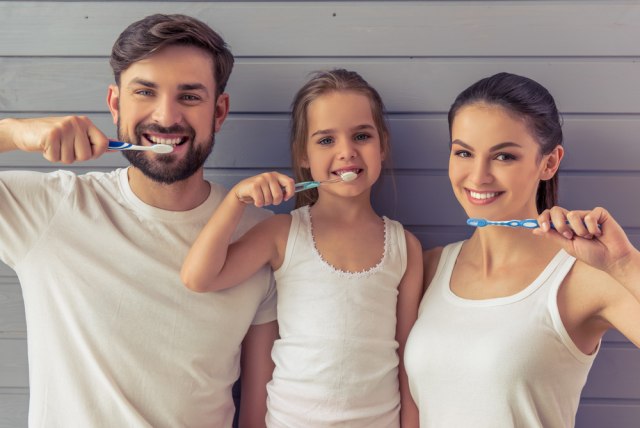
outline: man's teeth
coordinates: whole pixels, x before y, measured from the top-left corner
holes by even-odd
[[[161,138],[153,136],[149,136],[148,139],[155,144],[159,144],[170,145],[174,146],[179,144],[182,140],[182,138]]]
[[[496,192],[484,193],[480,193],[472,191],[470,191],[470,194],[472,198],[477,199],[487,199],[492,198],[498,195],[498,193]]]

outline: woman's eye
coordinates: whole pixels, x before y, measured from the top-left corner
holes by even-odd
[[[464,158],[471,157],[471,153],[469,151],[463,150],[459,150],[454,152],[454,155],[458,157]]]
[[[499,153],[495,158],[496,160],[503,161],[507,161],[516,160],[516,157],[511,154],[507,153]]]

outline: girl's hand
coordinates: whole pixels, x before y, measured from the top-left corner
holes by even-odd
[[[632,253],[637,251],[630,242],[623,229],[604,208],[598,207],[591,210],[581,210],[571,211],[556,206],[540,214],[538,218],[540,228],[534,230],[534,234],[543,235],[556,241],[571,255],[596,268],[612,274],[619,265],[630,258]],[[550,224],[554,225],[555,230],[551,229]]]
[[[232,191],[241,202],[252,204],[257,207],[261,207],[269,205],[278,205],[284,201],[289,200],[294,194],[294,180],[289,176],[276,172],[267,172],[243,180],[234,186]]]

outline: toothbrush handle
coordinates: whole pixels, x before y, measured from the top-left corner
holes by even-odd
[[[111,150],[126,150],[133,146],[131,145],[133,144],[118,141],[114,141],[110,140],[108,145],[108,149]]]
[[[304,182],[295,183],[294,190],[295,193],[315,188],[319,186],[321,182],[313,181],[308,181]],[[249,196],[244,196],[239,198],[240,201],[247,204],[251,204],[255,201]]]
[[[298,192],[307,190],[315,188],[319,186],[321,182],[315,181],[305,181],[307,182],[303,182],[295,183],[295,190],[296,194]]]

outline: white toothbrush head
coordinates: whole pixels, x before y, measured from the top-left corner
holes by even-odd
[[[174,147],[170,145],[166,144],[157,144],[149,147],[155,153],[164,154],[172,152],[174,149]]]
[[[357,173],[351,171],[347,171],[340,174],[340,176],[343,182],[348,182],[352,181],[356,179],[358,175]]]

